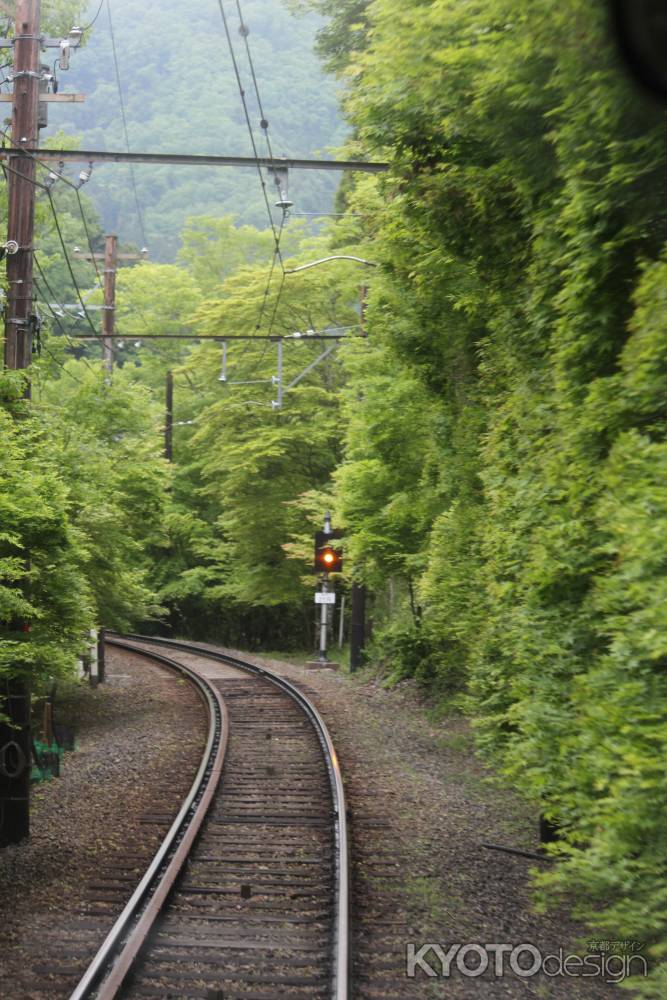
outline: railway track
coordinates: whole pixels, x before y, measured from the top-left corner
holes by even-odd
[[[286,680],[256,665],[193,644],[136,636],[108,636],[108,643],[180,671],[196,684],[209,711],[209,735],[199,771],[187,797],[150,866],[73,993],[70,1000],[152,997],[219,1000],[277,1000],[280,996],[311,1000],[349,1000],[348,842],[344,793],[335,750],[319,713],[300,690]]]

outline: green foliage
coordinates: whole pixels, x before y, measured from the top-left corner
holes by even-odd
[[[125,630],[158,611],[149,580],[150,552],[159,539],[166,470],[156,451],[156,435],[152,432],[149,401],[145,392],[118,374],[112,387],[105,384],[102,373],[74,360],[65,360],[62,350],[58,378],[48,373],[48,366],[37,362],[32,373],[36,400],[32,407],[17,398],[20,379],[8,372],[0,380],[0,436],[3,445],[0,454],[0,675],[27,677],[34,685],[46,678],[71,671],[90,628],[101,625]],[[20,630],[24,622],[30,626],[30,632]]]
[[[368,23],[367,10],[370,5],[370,0],[286,0],[287,8],[297,12],[316,11],[326,17],[326,22],[318,31],[316,37],[316,49],[330,71],[340,73],[346,68],[357,52],[365,48],[368,40]]]
[[[395,0],[377,0],[368,6],[369,29],[365,44],[348,47],[348,109],[355,132],[354,153],[391,159],[392,173],[378,182],[365,180],[346,193],[361,247],[383,265],[373,286],[366,320],[373,344],[360,367],[347,366],[348,427],[344,460],[336,475],[338,508],[345,519],[353,572],[379,588],[382,563],[393,575],[396,600],[376,602],[377,649],[400,675],[412,673],[438,692],[467,681],[482,746],[562,830],[564,862],[544,880],[551,892],[580,889],[580,913],[614,936],[647,940],[656,957],[664,953],[667,792],[660,763],[665,753],[665,482],[667,217],[664,210],[667,158],[663,111],[637,93],[616,65],[601,7],[574,0],[556,6],[543,0],[519,8],[508,1],[404,5]],[[656,998],[664,993],[664,973],[658,969],[641,994]],[[420,625],[405,625],[417,605]],[[394,418],[398,399],[406,425]]]
[[[162,532],[161,522],[167,469],[161,457],[157,415],[146,390],[135,383],[130,372],[116,371],[111,387],[105,383],[101,372],[86,368],[82,362],[68,361],[64,371],[74,377],[45,382],[39,405],[51,416],[58,413],[50,428],[53,455],[68,489],[71,502],[71,519],[82,540],[83,568],[93,594],[96,622],[107,627],[124,630],[158,611],[149,577],[151,548],[160,543]]]
[[[260,263],[270,259],[274,248],[274,237],[270,229],[259,230],[252,226],[235,224],[234,216],[229,215],[221,218],[210,216],[193,217],[188,219],[182,235],[183,244],[178,256],[179,261],[186,267],[204,295],[215,295],[226,278],[244,264]]]
[[[18,421],[0,407],[0,433],[3,444],[0,454],[0,606],[0,676],[39,677],[63,672],[80,649],[84,631],[93,625],[91,593],[86,581],[79,572],[82,556],[82,541],[70,518],[69,497],[39,420],[24,413]],[[23,623],[30,624],[30,633],[21,632]]]

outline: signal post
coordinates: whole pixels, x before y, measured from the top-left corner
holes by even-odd
[[[325,518],[324,530],[316,533],[314,566],[315,572],[321,572],[322,576],[321,589],[315,593],[315,603],[320,605],[319,651],[318,658],[307,663],[307,667],[313,669],[326,667],[338,670],[339,664],[328,660],[327,651],[328,607],[335,604],[335,593],[329,590],[329,572],[342,572],[342,555],[332,544],[334,540],[341,537],[341,531],[332,529],[330,515],[327,511]]]

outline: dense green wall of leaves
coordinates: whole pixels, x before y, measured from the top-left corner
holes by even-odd
[[[347,394],[364,396],[349,422],[344,463],[336,474],[340,513],[345,518],[356,575],[379,587],[378,565],[410,582],[417,593],[417,614],[405,598],[377,647],[405,672],[416,672],[434,691],[461,691],[478,722],[481,745],[562,830],[565,860],[544,882],[553,890],[580,889],[581,911],[605,931],[650,942],[655,959],[663,953],[667,907],[667,785],[664,772],[667,692],[667,451],[665,446],[667,382],[667,212],[667,137],[665,112],[626,80],[609,39],[604,6],[579,0],[410,3],[376,0],[363,11],[371,28],[360,45],[358,27],[348,18],[347,101],[358,153],[392,160],[389,178],[358,184],[348,199],[383,273],[373,282],[367,319],[373,343],[368,369],[349,356]],[[658,968],[642,995],[664,997],[667,978]],[[407,635],[421,640],[407,656]],[[332,21],[340,39],[346,24]]]

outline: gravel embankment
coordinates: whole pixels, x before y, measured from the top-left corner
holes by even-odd
[[[70,995],[57,971],[69,970],[69,987],[73,987],[138,881],[169,823],[174,817],[198,767],[205,739],[206,715],[195,689],[172,673],[125,652],[107,650],[108,683],[94,690],[82,684],[55,715],[66,713],[76,726],[78,751],[65,755],[62,777],[33,788],[30,841],[0,852],[0,909],[4,934],[0,951],[0,1000],[59,1000]]]

